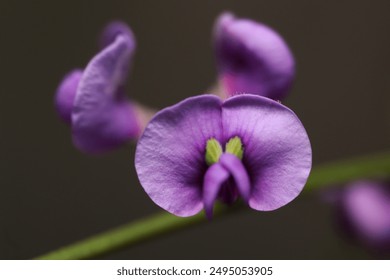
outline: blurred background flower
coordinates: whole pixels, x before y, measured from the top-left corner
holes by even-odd
[[[132,140],[138,139],[150,117],[149,109],[134,102],[126,96],[125,88],[136,45],[133,33],[125,23],[115,21],[108,24],[104,29],[100,37],[101,50],[93,57],[84,70],[76,69],[67,74],[60,83],[54,98],[56,112],[71,127],[73,144],[80,150],[87,153],[101,153],[113,150]]]
[[[277,100],[283,99],[288,93],[291,88],[295,72],[295,62],[292,54],[287,44],[278,33],[262,23],[246,18],[236,18],[232,13],[224,13],[218,17],[215,24],[214,31],[214,47],[219,78],[218,83],[221,97],[227,97],[242,93],[249,93],[256,94]]]
[[[335,217],[342,234],[356,244],[379,256],[386,254],[390,255],[390,185],[384,182],[368,180],[351,182],[338,190],[332,190],[328,193],[328,197],[335,207],[334,212]]]

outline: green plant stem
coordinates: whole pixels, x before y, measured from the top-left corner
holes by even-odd
[[[180,218],[172,215],[166,212],[163,212],[122,226],[118,228],[96,235],[71,245],[59,249],[50,253],[41,256],[36,259],[88,259],[97,257],[115,250],[137,244],[143,241],[185,228],[207,221],[203,213],[187,218]],[[362,178],[373,179],[387,178],[390,173],[390,152],[380,154],[368,156],[340,161],[322,165],[313,169],[305,188],[305,192],[309,191],[330,185],[341,184]],[[243,208],[239,205],[235,207],[225,207],[217,204],[214,218],[225,215]]]
[[[146,218],[131,222],[120,227],[90,237],[86,239],[41,256],[35,259],[57,260],[55,259],[64,260],[86,259],[95,258],[127,246],[134,245],[151,238],[159,236],[169,232],[173,232],[204,222],[208,222],[203,212],[197,215],[185,218],[181,218],[173,215],[167,212],[163,212],[149,216]],[[214,207],[214,218],[233,212],[237,212],[238,209],[244,209],[243,205],[239,203],[233,207],[228,207],[224,205],[218,204]]]
[[[390,177],[390,152],[385,152],[380,154],[366,156],[329,163],[318,166],[313,169],[304,190],[306,192],[316,189],[334,185],[344,184],[350,181],[360,179],[385,179]]]

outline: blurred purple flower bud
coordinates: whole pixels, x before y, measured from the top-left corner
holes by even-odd
[[[288,94],[293,82],[295,71],[295,64],[293,56],[288,46],[279,34],[267,26],[248,19],[238,19],[229,13],[224,13],[218,19],[215,26],[214,38],[215,52],[219,77],[220,96],[227,97],[242,93],[248,93],[267,97],[276,100],[281,100]]]
[[[156,114],[146,128],[137,145],[135,163],[140,182],[146,192],[156,204],[173,214],[180,216],[192,216],[204,208],[208,217],[212,216],[214,202],[219,199],[225,202],[233,202],[240,196],[255,210],[268,211],[276,209],[292,201],[303,189],[310,172],[312,160],[311,147],[306,131],[297,117],[290,109],[270,99],[254,95],[246,94],[232,97],[224,101],[213,95],[203,95],[189,98]]]
[[[55,104],[55,108],[60,117],[68,124],[71,125],[71,113],[73,106],[73,104],[79,82],[82,75],[83,71],[82,69],[75,69],[65,75],[58,88],[54,100]],[[129,27],[124,23],[118,21],[114,21],[107,25],[102,32],[99,41],[99,45],[101,50],[102,50],[115,41],[116,37],[121,34],[129,38],[130,45],[129,47],[134,53],[135,47],[135,39],[133,34]]]
[[[390,189],[389,185],[383,183],[371,181],[359,181],[348,184],[340,193],[338,201],[339,216],[341,224],[349,236],[353,238],[365,247],[380,252],[390,252]]]
[[[124,89],[135,47],[135,39],[131,30],[126,24],[119,22],[112,22],[103,30],[99,42],[101,50],[88,64],[84,70],[74,70],[63,79],[55,96],[55,108],[62,119],[71,125],[74,144],[82,151],[90,153],[99,153],[113,149],[134,138],[138,138],[143,128],[150,119],[153,112],[137,104],[132,103],[125,95]]]
[[[133,40],[124,34],[119,34],[115,40],[92,59],[87,66],[80,80],[76,95],[72,112],[72,132],[74,144],[81,150],[85,152],[94,153],[104,152],[112,149],[136,137],[140,134],[140,129],[135,109],[132,104],[126,97],[124,91],[124,87],[127,77],[129,65],[134,49],[134,45]]]

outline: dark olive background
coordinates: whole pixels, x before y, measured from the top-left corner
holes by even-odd
[[[178,0],[154,1],[150,0],[128,1],[4,1],[0,1],[0,121],[1,172],[0,177],[0,259],[24,259],[33,257],[105,230],[160,211],[144,192],[138,182],[133,163],[135,145],[131,144],[105,156],[91,156],[83,154],[72,146],[69,128],[58,120],[53,108],[53,94],[63,75],[72,68],[84,66],[97,51],[96,40],[99,32],[106,23],[114,19],[124,20],[131,26],[137,38],[138,46],[128,88],[129,96],[148,105],[160,108],[173,104],[189,96],[202,93],[213,83],[216,74],[211,42],[211,32],[215,18],[223,11],[229,10],[241,17],[247,17],[266,23],[281,33],[292,49],[297,62],[297,76],[293,91],[284,103],[295,111],[305,125],[312,143],[314,165],[351,156],[380,152],[389,148],[390,138],[389,81],[390,49],[390,1],[362,1],[260,0],[220,1]],[[214,259],[321,259],[372,258],[368,253],[339,236],[332,225],[331,207],[322,203],[319,193],[303,194],[285,207],[273,212],[258,212],[250,210],[156,239],[106,256],[115,259]]]

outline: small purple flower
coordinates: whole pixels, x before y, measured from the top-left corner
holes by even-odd
[[[74,144],[81,150],[94,153],[109,150],[130,140],[140,133],[136,115],[134,108],[125,95],[124,87],[127,76],[129,63],[132,53],[132,42],[129,37],[121,34],[117,36],[115,40],[92,59],[85,69],[80,81],[77,91],[72,112],[72,132]]]
[[[371,181],[358,181],[349,184],[342,190],[339,196],[339,206],[342,225],[349,235],[368,248],[383,251],[390,251],[390,188],[387,184]]]
[[[283,99],[289,91],[293,82],[295,71],[295,64],[293,56],[289,48],[280,35],[270,28],[260,23],[246,19],[236,19],[231,13],[224,13],[218,19],[216,23],[214,35],[215,39],[215,51],[219,76],[220,96],[227,97],[242,93],[249,93],[267,97],[277,100]]]
[[[55,108],[61,119],[65,122],[70,125],[71,123],[71,113],[73,108],[73,104],[76,94],[77,88],[79,84],[83,71],[82,69],[75,69],[66,74],[57,89],[55,96]],[[133,35],[131,31],[127,25],[121,22],[115,21],[106,26],[101,35],[99,41],[99,45],[101,50],[102,50],[115,41],[117,35],[123,34],[129,38],[133,42],[131,47],[134,52],[135,46],[135,40]]]
[[[245,94],[232,97],[224,101],[213,95],[203,95],[189,98],[156,114],[146,128],[137,145],[135,163],[140,182],[146,192],[156,204],[173,214],[180,216],[192,216],[204,208],[208,217],[211,217],[214,203],[217,199],[227,203],[233,202],[240,196],[254,209],[264,211],[274,210],[290,202],[300,193],[306,182],[311,168],[311,147],[306,131],[297,117],[290,109],[270,99],[254,95]]]
[[[124,89],[135,47],[135,40],[131,31],[124,23],[114,22],[107,26],[103,32],[99,41],[101,50],[88,64],[84,70],[74,70],[63,79],[56,93],[55,102],[56,108],[61,118],[71,125],[73,142],[80,150],[90,153],[98,153],[107,151],[117,147],[137,137],[141,134],[143,123],[147,121],[147,117],[140,107],[130,101],[125,95]]]

